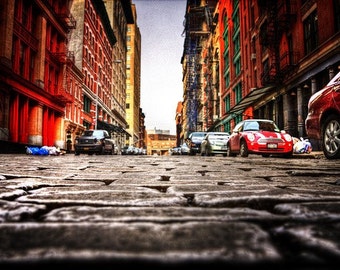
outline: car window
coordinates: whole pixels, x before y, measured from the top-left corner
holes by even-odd
[[[277,127],[275,123],[271,122],[261,122],[260,125],[260,129],[266,131],[271,131],[280,132],[280,129]]]
[[[86,136],[92,136],[93,135],[93,131],[91,130],[87,130],[83,132],[83,135]]]
[[[243,130],[246,131],[255,131],[259,130],[259,123],[256,121],[252,121],[250,122],[246,122],[245,121]]]

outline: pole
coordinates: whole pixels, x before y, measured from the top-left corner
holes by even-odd
[[[98,90],[97,88],[96,95],[96,99],[95,114],[95,130],[97,129],[97,125],[98,113]]]

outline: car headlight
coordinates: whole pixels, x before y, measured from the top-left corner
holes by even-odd
[[[249,133],[248,135],[247,133],[247,137],[249,141],[254,141],[255,139],[255,135],[253,133]]]
[[[283,134],[284,138],[287,142],[291,142],[292,141],[292,137],[288,134]]]

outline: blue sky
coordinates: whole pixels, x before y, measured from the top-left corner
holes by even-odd
[[[170,130],[170,134],[175,135],[176,133],[175,118],[177,103],[183,99],[182,68],[180,61],[183,53],[184,38],[182,35],[184,28],[183,24],[186,4],[186,0],[131,0],[136,5],[137,15],[137,24],[141,33],[141,106],[145,116],[146,129],[157,129]]]

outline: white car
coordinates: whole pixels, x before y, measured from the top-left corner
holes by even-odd
[[[217,154],[221,154],[224,156],[228,155],[227,154],[227,144],[230,137],[230,134],[227,132],[208,132],[201,143],[200,155],[205,156],[203,155],[208,156]]]

